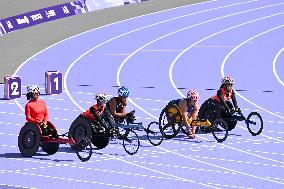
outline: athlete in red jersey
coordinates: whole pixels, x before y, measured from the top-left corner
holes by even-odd
[[[111,114],[107,108],[106,109],[106,104],[108,100],[107,95],[103,93],[97,93],[95,99],[97,100],[97,104],[96,104],[92,106],[80,115],[82,116],[93,122],[98,122],[101,126],[106,127],[112,126],[114,122],[113,118],[112,118]]]
[[[225,76],[222,80],[220,88],[217,92],[217,94],[213,96],[204,102],[200,108],[200,109],[198,117],[200,118],[204,118],[208,116],[209,115],[204,115],[209,113],[211,114],[208,118],[212,123],[216,118],[225,117],[231,116],[234,109],[239,109],[237,103],[236,96],[235,98],[235,93],[232,86],[233,86],[234,82],[233,78],[228,76]],[[208,112],[209,110],[212,111],[214,110],[214,112]],[[232,100],[233,104],[231,102]]]
[[[30,85],[32,86],[28,86],[27,99],[30,101],[26,104],[25,109],[26,120],[29,122],[33,123],[40,126],[42,131],[42,134],[45,135],[55,134],[56,131],[55,131],[47,125],[48,117],[48,110],[47,108],[44,100],[39,100],[40,90],[38,86],[36,85]]]
[[[231,110],[234,109],[238,109],[237,101],[236,100],[235,93],[232,87],[234,83],[234,81],[232,77],[226,76],[222,79],[222,83],[220,89],[216,92],[218,93],[210,98],[216,103],[220,103],[222,109],[226,111],[228,112],[226,113],[231,113]],[[229,101],[232,100],[233,104]]]

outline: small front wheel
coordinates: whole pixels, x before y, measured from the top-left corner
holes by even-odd
[[[263,128],[263,122],[262,118],[259,113],[255,112],[251,112],[248,116],[246,121],[247,127],[250,133],[254,136],[258,135],[262,132]]]
[[[83,162],[87,161],[91,158],[92,154],[92,146],[90,141],[87,137],[83,137],[76,141],[76,142],[72,148],[74,151],[75,149],[76,154],[81,161]]]
[[[223,119],[216,119],[213,124],[213,128],[214,126],[212,133],[214,137],[217,141],[217,142],[221,142],[225,141],[228,135],[228,129],[226,123]]]
[[[157,146],[161,144],[163,140],[163,134],[160,126],[158,122],[152,122],[148,125],[147,129],[145,129],[147,136],[147,137],[149,141],[153,146]]]
[[[140,141],[136,132],[131,129],[126,129],[126,131],[122,136],[123,142],[123,146],[125,150],[128,154],[132,155],[136,153],[137,153],[138,150],[140,146]]]

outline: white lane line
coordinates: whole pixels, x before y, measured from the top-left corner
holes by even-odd
[[[47,175],[42,175],[31,173],[26,173],[8,170],[2,170],[1,169],[0,174],[18,174],[31,176],[42,177],[50,179],[62,180],[75,182],[79,182],[95,184],[103,185],[107,186],[111,186],[125,188],[136,188],[141,189],[143,188],[138,187],[123,185],[114,184],[108,183],[99,182],[91,180],[85,180],[75,179],[63,177],[59,177]]]
[[[30,187],[16,185],[6,184],[0,184],[0,188],[5,187],[6,188],[10,188],[10,187],[14,188],[18,188],[31,189],[37,189],[33,187],[32,188]]]
[[[222,63],[221,68],[221,74],[224,78],[224,71],[225,65],[232,54],[242,46],[252,40],[260,36],[272,31],[282,28],[284,25],[280,25],[280,26],[273,28],[264,32],[260,33],[259,34],[254,36],[255,37],[250,38],[247,40],[243,42],[237,46],[231,51],[227,54]],[[264,108],[254,103],[243,96],[236,91],[235,92],[236,94],[244,100],[249,103],[262,110],[279,118],[284,119],[284,117],[279,115]]]
[[[157,148],[165,150],[168,152],[173,153],[179,156],[186,158],[202,163],[216,167],[234,172],[244,175],[248,176],[262,180],[265,180],[271,182],[276,182],[273,180],[271,180],[254,175],[238,171],[233,170],[223,167],[212,164],[202,161],[185,156],[183,154],[179,154],[173,151],[168,150],[160,147],[158,146]],[[155,42],[163,38],[178,32],[193,27],[191,26],[184,28],[168,34],[157,39],[141,47],[135,51],[128,57],[126,58],[120,66],[117,72],[117,83],[120,87],[121,84],[119,78],[122,68],[127,61],[135,54],[139,51],[140,51],[144,48],[150,44]],[[205,38],[203,40],[205,40],[220,33],[236,28],[241,26],[271,17],[280,15],[284,14],[284,12],[264,17],[247,22],[241,24],[216,33]],[[262,158],[268,160],[284,164],[284,163],[279,161],[268,158],[254,154],[235,148],[220,144],[228,148],[234,149],[234,150],[252,155],[256,157]],[[158,119],[158,118],[154,116],[135,103],[132,99],[129,99],[130,102],[139,109],[148,115],[156,119]],[[173,82],[173,85],[177,91],[177,93],[178,91],[182,97],[183,95],[177,88]],[[202,40],[201,40],[194,44],[195,45],[190,46],[190,48],[202,41]],[[278,184],[284,184],[284,183],[278,182]],[[210,20],[213,21],[214,19]],[[205,23],[209,22],[207,21],[208,22],[203,22]],[[201,138],[203,137],[198,136]],[[171,78],[171,73],[170,76]]]
[[[280,140],[274,137],[269,136],[262,134],[259,135],[262,136],[271,140],[274,140],[280,142],[284,142],[283,140]],[[248,129],[239,125],[237,125],[238,127],[244,130],[246,130]]]
[[[274,59],[272,64],[273,66],[272,65],[273,69],[273,72],[279,83],[284,87],[284,83],[279,76],[276,70],[276,64],[277,60],[282,52],[284,51],[284,48],[282,48],[276,55]]]

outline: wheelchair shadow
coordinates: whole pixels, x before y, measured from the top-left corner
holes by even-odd
[[[174,138],[171,140],[176,141],[183,142],[196,143],[200,144],[201,143],[213,143],[216,141],[210,140],[209,141],[207,140],[200,139],[200,141],[196,136],[194,139],[190,139],[188,136],[181,134],[182,135],[178,135]]]
[[[150,144],[146,144],[144,145],[140,143],[140,146],[143,147],[153,147],[153,146],[150,142],[147,135],[141,135],[143,136],[139,136],[139,140],[145,141],[146,142]],[[157,143],[158,143],[158,141],[158,140],[154,142]],[[165,138],[162,140],[167,140]],[[153,138],[152,141],[154,141]]]
[[[59,152],[63,152],[72,154],[76,155],[75,151],[69,146],[70,147],[67,146],[65,147],[60,147],[58,151]],[[93,146],[93,150],[92,153],[96,155],[103,155],[103,153],[99,152],[97,148]]]
[[[2,101],[6,100],[4,101],[9,101],[9,99],[4,98],[0,98],[0,100],[4,100]]]
[[[240,134],[230,133],[229,132],[229,136],[238,136],[238,137],[243,135]]]
[[[30,158],[34,159],[47,160],[52,160],[48,158],[43,158],[45,156],[50,156],[47,154],[36,153],[34,156],[30,157],[26,157],[24,156],[20,153],[6,153],[4,154],[0,154],[0,158],[15,159],[21,158],[22,159],[30,159]],[[40,157],[42,158],[38,158],[39,157]]]

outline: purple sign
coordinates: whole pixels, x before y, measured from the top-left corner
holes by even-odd
[[[62,18],[75,15],[77,14],[81,14],[87,12],[86,7],[83,1],[75,1],[77,2],[72,2],[58,5],[33,11],[23,14],[15,16],[0,20],[0,35],[4,35],[4,34],[18,30],[24,28],[32,26],[46,22]]]
[[[62,73],[52,73],[50,76],[50,80],[51,84],[50,82],[51,88],[51,94],[58,94],[62,93]]]
[[[11,99],[20,98],[22,94],[21,93],[21,78],[18,76],[6,76],[4,79],[4,97],[7,99]]]
[[[57,71],[47,71],[45,74],[45,79],[46,83],[45,84],[46,86],[45,91],[46,89],[46,94],[50,95],[51,94],[58,94],[62,93],[62,73]]]

